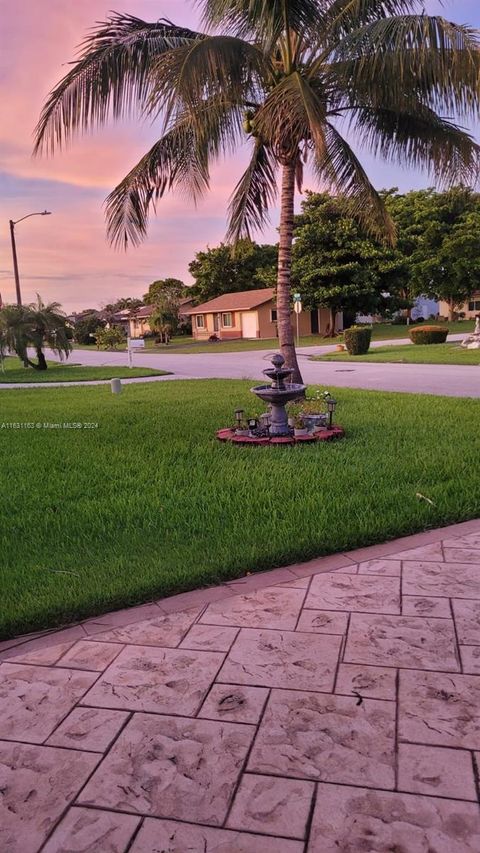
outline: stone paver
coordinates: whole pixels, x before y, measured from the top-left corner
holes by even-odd
[[[400,579],[389,577],[376,577],[365,575],[337,575],[333,573],[327,577],[319,575],[313,578],[305,604],[307,608],[348,611],[363,611],[373,613],[381,613],[396,614],[400,613]]]
[[[396,697],[396,670],[392,668],[385,668],[373,666],[342,663],[339,668],[335,692],[347,695],[355,695],[359,697],[394,700]]]
[[[272,687],[281,687],[297,689],[332,690],[342,637],[281,631],[242,629],[226,659],[218,677],[219,681],[233,683]]]
[[[73,807],[67,813],[56,829],[43,849],[43,853],[95,853],[124,853],[132,837],[140,824],[141,818],[130,815],[77,807]]]
[[[353,613],[351,617],[347,643],[344,658],[345,662],[372,664],[382,666],[393,666],[458,672],[460,668],[456,655],[456,643],[452,620],[401,616],[374,615]]]
[[[474,777],[472,755],[468,751],[415,744],[400,744],[399,751],[399,776],[398,785],[400,790],[408,792],[449,797],[456,799],[476,801],[477,797]]]
[[[232,582],[97,617],[61,631],[9,640],[0,645],[0,853],[286,853],[476,853],[480,848],[480,824],[477,780],[480,769],[480,520],[238,579]]]
[[[373,787],[394,788],[395,707],[393,702],[365,699],[359,707],[355,698],[293,691],[273,690],[249,760],[248,769],[253,772],[275,774],[297,778],[314,779],[348,784],[355,783]]]
[[[123,650],[113,663],[103,674],[85,697],[84,703],[93,706],[169,714],[194,715],[198,709],[223,661],[224,655],[220,653],[137,646],[129,646]]]
[[[251,774],[244,774],[238,790],[227,823],[227,827],[266,833],[281,836],[304,839],[312,800],[314,793],[314,783],[306,781]]]
[[[427,672],[401,671],[400,676],[399,699],[400,712],[399,719],[399,738],[406,741],[471,749],[480,750],[480,678],[470,675],[447,674]]]
[[[205,624],[224,625],[257,628],[270,628],[286,630],[294,630],[298,619],[305,595],[305,591],[301,589],[277,587],[264,589],[243,595],[238,595],[227,600],[211,603],[199,621]]]
[[[211,719],[257,724],[259,721],[270,691],[266,688],[241,685],[221,684],[214,684],[203,704],[198,716]]]
[[[6,853],[36,853],[59,817],[75,796],[98,762],[99,757],[93,754],[36,745],[0,742],[0,850]]]
[[[218,826],[224,822],[232,795],[254,734],[252,727],[239,724],[142,714],[135,714],[78,798],[82,805],[95,805],[134,813],[192,821]]]
[[[95,680],[96,674],[72,670],[41,667],[10,663],[2,663],[0,667],[0,739],[15,740],[31,743],[42,743],[64,717],[76,704]]]
[[[133,845],[130,849],[130,853],[176,853],[281,853],[303,853],[304,843],[281,838],[279,845],[279,839],[256,834],[218,829],[212,829],[205,826],[197,826],[166,820],[146,819]]]
[[[89,751],[102,752],[106,751],[128,718],[128,712],[108,709],[76,707],[61,723],[49,738],[47,744],[61,747],[81,749]]]
[[[166,614],[147,620],[120,627],[95,635],[95,642],[102,641],[141,645],[148,645],[174,648],[178,645],[198,616],[200,612],[199,608],[179,612],[174,615]]]
[[[478,853],[478,844],[480,836],[480,817],[477,805],[444,799],[378,791],[368,791],[357,788],[320,784],[318,788],[317,801],[313,819],[308,853],[356,853],[360,851],[370,851],[408,853]]]

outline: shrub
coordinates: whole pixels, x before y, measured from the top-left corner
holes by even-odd
[[[347,350],[350,355],[359,355],[367,353],[369,349],[371,338],[372,329],[368,327],[353,326],[344,331],[344,339]]]
[[[423,326],[411,329],[409,334],[411,339],[414,344],[419,344],[421,345],[426,344],[445,343],[448,333],[448,328],[443,328],[439,326],[435,326]]]

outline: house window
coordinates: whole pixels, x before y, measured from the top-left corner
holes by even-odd
[[[232,316],[231,312],[227,312],[222,314],[222,325],[225,327],[232,327]]]
[[[205,321],[203,313],[198,315],[196,315],[196,327],[199,328],[204,328],[205,326]]]
[[[471,311],[480,311],[480,300],[476,300],[474,301],[470,301],[468,304],[468,310]]]
[[[276,309],[272,309],[270,312],[270,318],[272,323],[278,322],[277,321],[277,311]]]

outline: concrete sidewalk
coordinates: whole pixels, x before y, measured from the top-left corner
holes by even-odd
[[[92,619],[70,628],[31,639],[25,636],[2,644],[0,672],[0,849],[6,853],[127,853],[359,853],[365,851],[398,851],[402,853],[479,853],[480,837],[478,774],[480,754],[480,520],[261,574]]]

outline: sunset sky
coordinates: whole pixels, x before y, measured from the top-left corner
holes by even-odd
[[[121,296],[142,296],[152,280],[174,275],[189,283],[188,265],[196,251],[219,244],[225,232],[225,213],[229,196],[245,164],[245,153],[218,165],[213,172],[211,192],[196,210],[184,198],[169,196],[159,203],[157,219],[152,219],[147,242],[138,249],[129,250],[127,254],[110,249],[106,241],[102,204],[107,194],[160,135],[159,128],[135,122],[114,125],[76,141],[66,152],[51,158],[32,159],[32,133],[47,93],[66,72],[66,63],[75,58],[75,48],[93,23],[104,20],[110,11],[127,12],[151,21],[165,16],[177,23],[198,26],[198,17],[190,0],[80,0],[0,0],[0,292],[4,303],[15,299],[8,221],[45,208],[52,211],[52,217],[34,217],[17,225],[16,234],[24,302],[32,300],[38,290],[45,300],[58,300],[68,312],[107,303]],[[385,165],[361,154],[376,187],[399,186],[402,191],[433,184],[426,175]],[[480,5],[477,0],[445,0],[443,14],[453,20],[480,27]],[[276,242],[276,211],[272,211],[272,227],[257,239]],[[435,0],[426,3],[427,12],[438,12],[442,5]]]

